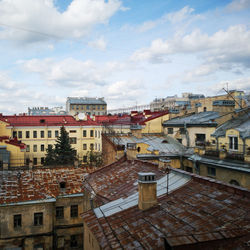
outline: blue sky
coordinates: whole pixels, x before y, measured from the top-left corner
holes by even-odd
[[[27,112],[27,107],[44,106],[52,107],[59,106],[65,106],[67,96],[81,96],[104,97],[108,104],[108,108],[126,107],[137,104],[148,104],[156,97],[164,97],[176,94],[180,97],[183,92],[202,93],[207,96],[224,93],[222,89],[228,83],[229,89],[237,89],[250,92],[250,0],[219,1],[215,0],[206,1],[130,0],[35,0],[0,0],[0,113],[9,114]]]

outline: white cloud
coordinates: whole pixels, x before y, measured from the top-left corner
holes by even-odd
[[[88,45],[90,47],[95,48],[93,49],[98,49],[102,51],[103,51],[105,50],[107,45],[106,42],[103,37],[100,38],[94,41],[89,42]]]
[[[242,25],[230,26],[227,30],[220,30],[210,36],[206,33],[202,33],[198,28],[191,33],[181,37],[175,37],[174,39],[165,41],[161,39],[154,40],[149,48],[145,48],[138,50],[131,56],[131,60],[136,61],[142,61],[147,60],[155,63],[159,62],[160,63],[165,62],[167,56],[179,54],[187,54],[199,56],[204,60],[204,64],[209,63],[209,64],[214,63],[220,64],[221,68],[229,70],[234,66],[237,65],[244,67],[250,68],[250,30]]]
[[[236,0],[232,1],[229,5],[227,5],[226,9],[230,11],[240,11],[245,9],[250,8],[250,0]]]
[[[186,27],[193,22],[198,19],[202,18],[202,16],[200,15],[193,14],[194,10],[188,6],[186,6],[182,8],[182,9],[175,12],[173,12],[165,14],[161,17],[159,19],[147,21],[142,24],[138,26],[137,30],[140,32],[144,32],[152,29],[159,25],[163,24],[169,21],[171,23],[175,25],[181,24],[185,26]],[[185,24],[182,23],[185,22]]]
[[[0,39],[6,39],[17,40],[27,42],[34,42],[57,38],[80,38],[86,35],[94,25],[102,23],[107,23],[110,17],[121,8],[121,2],[118,0],[111,0],[107,1],[103,0],[97,0],[93,1],[89,0],[73,0],[66,10],[62,13],[57,10],[52,0],[14,0],[16,1],[8,0],[2,0],[0,3],[0,23],[7,26],[1,25],[2,29],[0,31]]]

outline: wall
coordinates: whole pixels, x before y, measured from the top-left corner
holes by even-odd
[[[1,223],[0,224],[0,246],[13,245],[17,246],[16,241],[26,247],[24,249],[33,249],[33,244],[44,243],[45,245],[45,249],[51,249],[52,247],[53,215],[53,203],[42,203],[44,204],[21,205],[0,207]],[[43,211],[43,226],[34,226],[34,213]],[[13,221],[13,216],[16,214],[22,214],[22,227],[18,228],[14,228]],[[29,236],[29,238],[26,237]]]
[[[239,183],[241,187],[247,188],[250,189],[250,173],[234,170],[230,169],[202,163],[197,163],[200,169],[200,173],[198,173],[202,176],[206,176],[217,179],[226,183],[230,183],[230,181],[235,180]],[[196,173],[194,168],[194,164],[193,162],[186,159],[183,161],[184,169],[185,170],[187,170],[187,167],[189,167],[193,169],[193,173]],[[216,168],[216,175],[214,176],[208,174],[208,167],[211,167]]]
[[[162,123],[167,120],[169,120],[169,114],[166,114],[166,115],[150,120],[145,122],[146,126],[142,129],[142,133],[163,133],[163,128]]]
[[[12,206],[0,206],[0,248],[9,245],[9,246],[13,245],[17,246],[21,243],[27,249],[33,249],[34,244],[45,243],[45,249],[55,249],[55,243],[60,250],[60,245],[66,249],[71,249],[71,236],[76,237],[79,245],[73,249],[82,249],[83,245],[83,223],[80,215],[83,211],[83,196],[75,197],[71,196],[71,197],[57,199],[56,202],[44,203],[41,200],[41,204],[18,205]],[[34,213],[41,212],[43,213],[43,226],[34,226]],[[14,228],[13,223],[13,215],[22,213],[22,227],[18,228]],[[56,207],[63,206],[64,208],[64,218],[60,219],[56,219]],[[71,218],[70,209],[72,205],[78,205],[78,216],[74,218]]]
[[[86,224],[85,222],[84,224],[84,249],[89,250],[99,250],[101,249],[98,242]]]
[[[18,137],[18,132],[21,131],[22,133],[22,138],[17,138],[30,147],[30,151],[25,153],[25,157],[33,161],[34,158],[37,158],[37,166],[42,165],[41,158],[45,156],[48,145],[55,145],[57,137],[55,137],[55,131],[59,131],[58,132],[60,136],[60,126],[48,127],[42,126],[40,127],[21,127],[9,128],[11,135],[15,131]],[[77,155],[81,161],[83,160],[83,156],[87,154],[88,151],[90,151],[90,145],[93,144],[95,152],[102,152],[101,131],[102,130],[101,126],[71,126],[69,127],[65,126],[66,131],[69,133],[69,137],[75,137],[77,141],[76,144],[71,144],[73,148],[77,151]],[[87,136],[83,138],[83,130],[87,130]],[[33,131],[37,131],[37,138],[33,138]],[[94,136],[90,138],[90,132],[92,129],[94,132]],[[29,131],[30,135],[30,138],[26,138],[26,131]],[[48,136],[48,131],[51,131],[52,136],[50,139]],[[87,150],[83,149],[83,144],[87,144]],[[44,131],[44,138],[41,138],[41,131]],[[37,145],[37,152],[34,152],[34,145]],[[41,151],[41,145],[44,145],[44,151]],[[69,131],[77,131],[74,133]]]

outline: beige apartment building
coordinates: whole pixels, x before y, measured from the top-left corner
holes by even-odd
[[[92,150],[95,152],[102,152],[101,131],[102,131],[101,126],[96,122],[90,119],[86,120],[77,120],[71,116],[32,116],[21,115],[17,116],[2,116],[1,120],[5,121],[0,124],[3,127],[0,131],[2,131],[3,135],[8,135],[12,138],[16,138],[26,145],[25,156],[24,162],[20,162],[20,160],[15,158],[16,166],[28,165],[35,166],[39,166],[44,164],[47,147],[51,147],[55,144],[60,132],[60,127],[64,126],[66,130],[69,134],[70,142],[75,151],[79,161],[83,163],[87,161],[87,153]],[[17,155],[12,157],[16,158],[20,156]]]
[[[104,100],[104,98],[100,98],[80,97],[68,97],[66,103],[66,112],[71,115],[74,115],[82,113],[88,115],[106,115],[107,111],[107,104]]]

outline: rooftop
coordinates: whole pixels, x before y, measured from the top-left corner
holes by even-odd
[[[83,97],[68,97],[67,100],[70,104],[87,104],[100,105],[104,105],[108,104],[104,101],[104,98],[99,98]]]
[[[170,126],[184,126],[185,123],[188,126],[217,126],[217,122],[214,120],[216,119],[220,117],[220,116],[219,112],[212,111],[208,111],[206,112],[201,112],[196,114],[190,115],[183,117],[174,118],[170,120],[163,122],[163,126],[167,127]]]
[[[96,126],[100,125],[99,123],[90,119],[86,121],[80,120],[82,121],[77,121],[73,116],[67,115],[40,115],[36,116],[20,115],[5,116],[1,115],[0,120],[10,124],[10,126],[64,126]]]
[[[147,150],[152,152],[153,153],[155,151],[159,151],[159,154],[162,154],[167,155],[165,154],[174,155],[180,155],[180,153],[184,154],[186,151],[185,147],[180,143],[169,136],[155,135],[149,135],[143,134],[141,139],[131,135],[117,135],[113,136],[108,134],[108,138],[116,145],[123,145],[127,146],[128,143],[143,143],[148,145],[148,146]]]
[[[250,111],[245,111],[247,112],[238,117],[232,119],[226,122],[217,128],[213,134],[214,137],[223,137],[226,135],[226,131],[229,129],[234,129],[239,131],[240,133],[241,138],[245,139],[246,138],[250,138]]]
[[[20,202],[41,201],[46,200],[60,196],[77,194],[81,194],[83,191],[83,186],[82,184],[84,179],[85,173],[83,168],[62,167],[64,168],[60,168],[50,169],[49,168],[43,169],[26,170],[12,171],[0,171],[0,206],[11,204],[16,204]],[[60,189],[60,183],[65,181],[66,185],[64,189]]]
[[[140,210],[137,205],[129,205],[129,200],[123,199],[123,209],[113,210],[110,214],[106,213],[100,214],[98,210],[92,210],[87,212],[82,215],[84,221],[95,236],[101,248],[106,249],[120,248],[127,249],[166,249],[165,246],[186,248],[193,247],[192,249],[219,249],[228,249],[229,245],[231,249],[245,249],[250,239],[250,191],[230,185],[224,184],[215,180],[187,173],[180,170],[172,169],[170,174],[187,176],[190,180],[179,185],[177,189],[170,190],[169,194],[163,194],[158,197],[158,204],[147,210]],[[124,189],[121,185],[120,189]],[[109,206],[108,202],[105,206]]]
[[[137,185],[134,185],[138,178],[138,172],[154,172],[156,175],[156,180],[164,176],[163,172],[159,171],[157,165],[151,163],[135,160],[132,161],[128,160],[123,160],[104,167],[96,171],[89,175],[86,179],[86,184],[89,188],[90,191],[94,191],[100,201],[105,203],[120,198],[125,198],[137,191]]]

